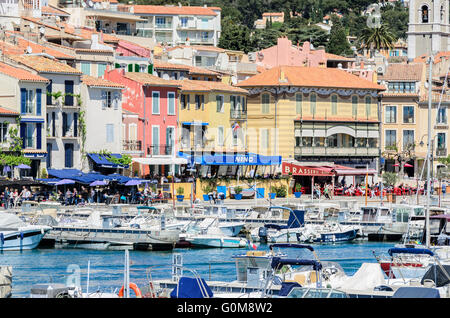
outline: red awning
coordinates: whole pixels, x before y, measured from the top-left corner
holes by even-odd
[[[282,165],[282,174],[287,175],[291,173],[293,174],[291,175],[306,176],[333,176],[334,174],[332,170],[334,169],[327,167],[319,167],[305,166],[295,165],[297,164],[283,162]]]
[[[374,175],[376,174],[376,170],[372,169],[356,169],[352,168],[350,169],[335,169],[335,175],[340,176],[349,176],[364,175],[368,174],[369,175]]]

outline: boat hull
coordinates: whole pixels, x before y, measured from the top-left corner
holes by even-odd
[[[195,248],[241,248],[246,246],[246,242],[243,239],[230,237],[226,238],[207,237],[199,236],[193,236],[185,239],[190,242],[192,247]]]
[[[324,233],[320,233],[320,237],[315,238],[313,241],[319,243],[327,243],[346,242],[351,241],[355,239],[359,230],[357,229],[347,230],[349,231],[338,232]]]
[[[4,239],[0,243],[0,251],[14,251],[29,250],[37,248],[37,247],[45,235],[45,231],[42,231],[38,229],[34,229],[32,230],[27,230],[19,232],[4,233]]]

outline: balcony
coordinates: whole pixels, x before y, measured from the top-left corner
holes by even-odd
[[[214,44],[214,39],[212,38],[191,38],[190,41],[192,43],[209,44]]]
[[[247,115],[247,114],[246,110],[241,110],[237,109],[239,110],[231,110],[230,113],[230,119],[246,119]]]
[[[293,153],[297,156],[340,156],[357,157],[361,156],[372,157],[379,155],[379,148],[353,147],[338,148],[328,147],[302,147],[296,146]]]
[[[156,34],[155,36],[156,42],[160,43],[169,42],[171,43],[172,41],[172,36],[160,35]]]
[[[173,155],[174,153],[174,146],[172,145],[150,145],[152,146],[147,146],[147,155],[151,156],[160,155]]]
[[[125,151],[134,152],[138,152],[142,151],[142,142],[139,140],[123,140],[123,150]]]
[[[447,155],[447,149],[445,148],[440,148],[436,149],[436,156],[439,157],[446,157]]]
[[[156,23],[155,26],[156,29],[172,29],[172,23]]]

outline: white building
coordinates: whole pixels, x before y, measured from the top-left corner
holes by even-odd
[[[107,153],[116,156],[121,156],[122,150],[122,91],[125,87],[119,84],[100,78],[84,75],[82,78],[82,84],[81,95],[83,101],[89,101],[82,106],[85,113],[84,117],[86,126],[86,138],[85,149],[88,159],[83,165],[83,171],[99,170],[99,168],[115,168],[115,164],[109,164],[103,160],[98,162],[98,153]]]
[[[13,30],[15,25],[19,25],[21,16],[26,16],[36,18],[40,18],[41,14],[42,2],[39,0],[0,0],[0,26],[1,26],[8,30]]]
[[[20,114],[20,122],[16,123],[14,117],[2,118],[2,122],[0,125],[0,140],[5,143],[2,147],[2,152],[7,150],[12,140],[12,136],[9,133],[10,128],[18,128],[17,136],[21,137],[24,156],[31,159],[31,168],[28,172],[31,176],[36,177],[40,176],[41,170],[46,167],[46,151],[45,147],[46,143],[45,122],[46,115],[45,98],[46,87],[49,81],[45,78],[18,67],[14,67],[5,63],[0,63],[0,105],[11,112],[2,111],[8,115]]]
[[[447,0],[409,0],[409,20],[407,36],[408,36],[408,59],[412,60],[417,57],[425,54],[429,56],[432,52],[436,53],[442,51],[450,51],[450,17],[449,10],[450,2]]]
[[[83,73],[68,65],[51,58],[45,54],[28,54],[19,56],[10,56],[9,58],[20,65],[24,66],[32,72],[48,79],[50,82],[47,86],[47,95],[42,102],[46,104],[47,112],[46,118],[47,140],[47,168],[58,169],[70,168],[81,169],[82,161],[82,149],[80,121],[80,112],[82,104],[90,101],[81,101],[81,82],[80,78]]]

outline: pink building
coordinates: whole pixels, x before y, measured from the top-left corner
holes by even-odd
[[[148,73],[138,72],[127,72],[123,69],[116,69],[105,72],[104,78],[111,81],[122,84],[126,87],[123,94],[122,107],[124,111],[124,130],[128,129],[128,132],[123,134],[129,138],[124,140],[124,149],[130,149],[126,151],[136,158],[132,167],[133,171],[139,170],[143,175],[152,174],[162,175],[167,173],[169,169],[173,169],[177,162],[175,156],[177,149],[176,137],[177,133],[177,105],[179,84],[174,81],[164,80]]]

